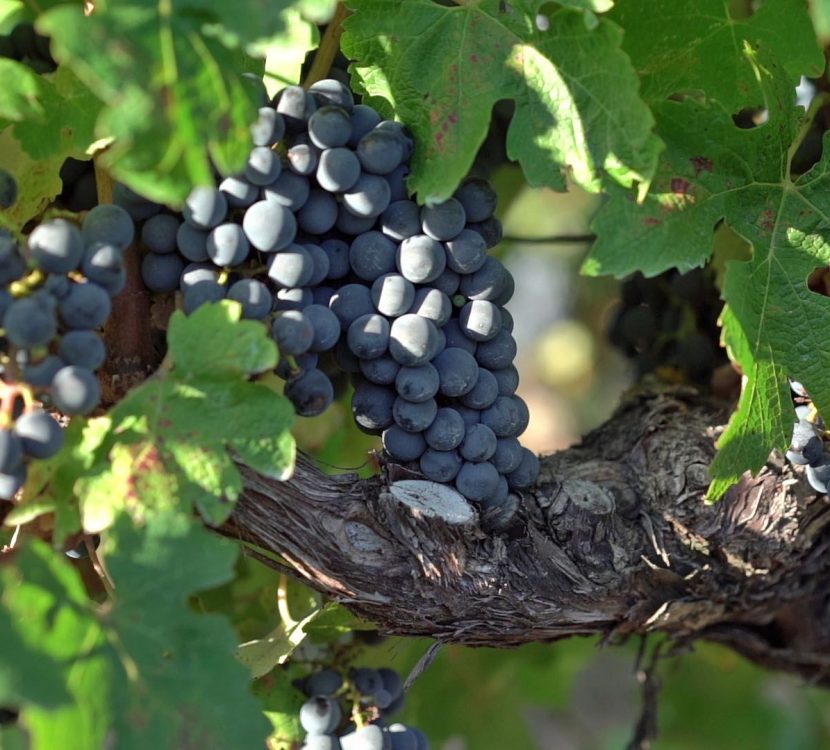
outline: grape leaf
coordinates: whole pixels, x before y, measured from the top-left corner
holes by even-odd
[[[101,549],[115,589],[105,607],[87,600],[81,577],[58,555],[35,539],[15,554],[16,567],[5,566],[1,573],[3,614],[13,623],[15,637],[51,665],[29,676],[36,689],[22,701],[20,721],[30,732],[33,750],[62,747],[74,750],[112,746],[132,750],[154,747],[200,747],[204,750],[262,746],[269,728],[254,699],[247,691],[245,670],[235,663],[232,652],[235,640],[229,626],[215,615],[196,615],[187,604],[192,593],[228,580],[232,572],[236,546],[203,530],[184,514],[168,515],[152,518],[146,527],[137,530],[124,515],[114,525]],[[4,647],[0,661],[4,670],[18,675],[28,663],[26,653]],[[54,683],[62,687],[66,696],[57,709]]]
[[[96,120],[101,108],[101,103],[87,87],[65,66],[60,66],[55,73],[40,77],[39,104],[41,112],[38,116],[30,116],[14,127],[14,134],[28,155],[37,160],[45,159],[58,154],[64,159],[70,156],[77,158],[89,158],[89,151],[96,138],[94,130]]]
[[[108,527],[122,509],[140,520],[179,505],[195,504],[208,524],[220,524],[227,518],[243,486],[231,453],[250,460],[253,468],[282,481],[293,472],[295,443],[289,432],[294,413],[288,401],[267,387],[247,380],[250,376],[273,368],[276,364],[276,348],[260,322],[240,321],[241,307],[237,303],[225,302],[204,306],[188,317],[175,312],[168,328],[168,364],[152,379],[130,392],[110,413],[111,427],[96,453],[96,463],[74,485],[86,531],[99,531]]]
[[[818,77],[824,68],[824,56],[817,43],[804,0],[769,0],[747,19],[736,15],[734,5],[722,0],[675,0],[656,11],[652,4],[630,0],[620,0],[608,16],[625,28],[624,47],[641,76],[643,97],[650,101],[662,99],[673,93],[700,90],[723,104],[728,111],[735,112],[744,107],[757,106],[763,101],[763,95],[753,67],[744,54],[744,44],[749,44],[782,61],[784,68],[780,73],[795,86],[801,76]]]
[[[99,137],[116,137],[116,143],[106,152],[104,162],[114,176],[152,199],[170,202],[180,201],[194,184],[213,184],[212,161],[220,171],[230,173],[240,168],[250,147],[248,128],[258,103],[257,92],[242,76],[236,56],[219,41],[202,34],[203,16],[180,12],[172,13],[167,5],[152,6],[137,0],[131,3],[107,4],[86,18],[80,5],[56,7],[38,18],[37,29],[51,36],[54,56],[69,67],[106,104],[98,123]]]
[[[830,37],[830,0],[814,0],[809,4],[811,15],[817,36],[822,44],[826,44]]]
[[[830,414],[830,370],[823,333],[830,324],[830,299],[809,291],[806,280],[813,269],[830,263],[830,248],[826,238],[830,209],[830,164],[827,155],[807,173],[796,178],[789,176],[792,158],[806,128],[804,111],[793,104],[793,92],[786,75],[779,76],[774,64],[763,66],[749,53],[763,86],[770,119],[761,127],[745,130],[735,127],[728,110],[715,101],[706,105],[691,99],[665,102],[656,107],[657,130],[667,146],[650,194],[642,205],[618,189],[599,214],[594,226],[599,237],[584,267],[587,273],[611,273],[622,276],[639,269],[651,276],[674,266],[683,270],[704,264],[712,252],[713,229],[721,220],[753,246],[751,261],[728,261],[722,293],[727,305],[723,318],[723,340],[745,375],[740,404],[718,444],[720,449],[713,464],[709,498],[716,499],[746,470],[758,471],[773,448],[786,449],[794,418],[785,375],[804,383],[820,411]],[[792,336],[793,321],[810,321]]]
[[[27,118],[43,116],[45,109],[39,100],[42,94],[43,79],[35,73],[28,66],[18,62],[4,58],[0,58],[0,79],[5,83],[0,90],[0,118],[10,121],[20,121]]]
[[[448,198],[468,171],[487,131],[492,107],[500,99],[513,99],[517,107],[507,134],[508,156],[520,162],[530,183],[564,190],[566,170],[581,187],[598,192],[605,174],[623,185],[651,179],[661,145],[651,132],[652,116],[637,94],[638,82],[627,56],[620,50],[621,34],[618,26],[601,19],[594,30],[587,29],[581,12],[565,8],[554,13],[548,32],[536,31],[533,15],[541,3],[507,4],[493,0],[448,7],[426,0],[349,0],[354,13],[344,22],[343,51],[358,62],[353,68],[353,84],[366,91],[383,111],[392,112],[412,129],[417,143],[413,156],[410,186],[424,203]]]

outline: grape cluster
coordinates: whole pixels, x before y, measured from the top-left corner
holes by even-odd
[[[307,734],[301,750],[428,750],[429,742],[421,730],[398,723],[387,724],[387,718],[401,709],[404,702],[403,683],[398,673],[391,669],[361,667],[350,670],[347,681],[334,669],[325,669],[310,675],[300,687],[309,698],[301,707],[299,717],[301,726]],[[360,716],[360,726],[353,720]]]
[[[50,43],[49,38],[36,32],[31,22],[21,22],[16,25],[8,35],[0,35],[0,57],[11,59],[25,64],[38,73],[49,73],[56,70],[57,65],[50,52]]]
[[[722,306],[709,269],[696,269],[684,274],[673,270],[654,278],[646,278],[637,273],[622,283],[621,300],[610,327],[609,336],[611,343],[635,361],[638,374],[642,375],[663,366],[679,369],[695,382],[706,382],[716,367],[727,362],[725,352],[717,347],[719,331],[717,321]]]
[[[66,416],[89,414],[100,403],[101,391],[95,372],[105,360],[106,349],[98,330],[106,322],[111,310],[111,298],[121,291],[127,279],[121,255],[134,238],[134,223],[124,210],[114,205],[100,205],[87,214],[80,228],[61,217],[42,223],[31,232],[23,248],[13,234],[0,229],[0,317],[2,321],[2,395],[0,399],[0,498],[10,500],[26,480],[28,459],[47,459],[59,450],[64,439],[60,424],[36,403],[51,405]]]
[[[826,494],[830,491],[830,455],[824,449],[825,424],[814,407],[804,386],[796,381],[790,380],[796,416],[798,420],[794,425],[791,444],[786,454],[787,459],[793,464],[806,466],[806,476],[812,488],[818,492]]]
[[[501,240],[501,227],[493,214],[497,197],[485,180],[467,180],[447,202],[421,207],[409,199],[404,182],[413,143],[400,124],[383,120],[373,108],[355,102],[348,87],[333,78],[313,84],[308,91],[294,85],[283,90],[273,104],[263,104],[251,129],[252,147],[244,171],[192,191],[178,215],[119,186],[115,200],[141,223],[142,277],[148,289],[160,293],[181,292],[184,313],[225,298],[240,302],[244,317],[266,322],[282,356],[277,373],[286,380],[285,393],[301,416],[319,415],[335,400],[337,374],[348,373],[354,386],[351,410],[360,429],[381,436],[385,453],[395,462],[411,464],[430,480],[454,484],[463,495],[488,509],[512,502],[510,492],[532,486],[539,472],[538,458],[517,441],[529,421],[527,406],[515,393],[518,383],[511,317],[504,307],[514,291],[512,275],[487,251]]]

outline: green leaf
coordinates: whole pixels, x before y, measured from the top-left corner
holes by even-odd
[[[95,464],[74,485],[86,531],[104,530],[123,509],[139,522],[175,507],[195,505],[208,523],[218,526],[228,517],[243,485],[229,450],[269,477],[285,480],[293,471],[295,450],[289,430],[293,420],[293,408],[285,398],[263,385],[249,382],[249,377],[276,366],[276,348],[262,323],[240,319],[240,305],[225,301],[216,305],[205,305],[188,318],[180,313],[172,315],[168,331],[168,366],[125,397],[110,413],[111,426],[95,456]]]
[[[67,157],[86,158],[95,140],[94,125],[101,103],[78,79],[70,70],[62,66],[52,75],[36,76],[27,66],[0,58],[0,79],[9,83],[0,90],[0,117],[13,123],[0,133],[0,164],[16,178],[19,189],[18,200],[5,215],[14,226],[21,227],[44,211],[63,188],[58,172]]]
[[[582,13],[565,8],[553,14],[548,32],[537,32],[533,15],[541,3],[533,2],[524,10],[494,0],[449,7],[426,0],[350,0],[354,14],[345,20],[342,44],[345,54],[356,59],[353,82],[373,97],[373,105],[385,100],[384,111],[393,113],[412,129],[416,142],[409,185],[425,203],[449,197],[470,168],[487,131],[493,105],[501,99],[513,99],[517,107],[507,135],[508,156],[520,162],[530,183],[564,190],[566,170],[583,188],[598,192],[606,174],[619,183],[648,182],[655,168],[661,142],[651,133],[652,116],[639,97],[637,78],[625,54],[620,50],[621,34],[617,26],[603,19],[592,32],[586,28]]]
[[[240,74],[242,69],[234,53],[218,41],[203,34],[204,15],[174,11],[170,1],[152,5],[136,0],[131,3],[107,4],[86,18],[80,5],[54,7],[38,19],[37,30],[51,36],[55,58],[69,66],[106,105],[98,122],[98,136],[116,138],[115,144],[105,154],[104,160],[113,175],[148,197],[165,202],[180,202],[194,184],[213,184],[212,162],[224,174],[239,170],[250,147],[248,126],[257,108],[257,91]]]
[[[44,113],[44,108],[39,100],[42,94],[43,79],[31,70],[27,65],[5,58],[0,58],[0,80],[4,80],[4,84],[0,91],[0,118],[15,122],[34,117],[41,117]]]
[[[58,154],[65,160],[69,155],[79,159],[88,155],[91,147],[96,142],[95,123],[101,108],[101,102],[66,66],[60,66],[55,73],[41,78],[39,94],[39,104],[42,110],[40,116],[31,116],[14,128],[14,133],[26,152],[34,159],[41,160]]]
[[[718,443],[720,450],[711,469],[715,480],[708,497],[715,499],[746,470],[758,471],[773,448],[786,449],[794,418],[785,375],[804,383],[821,412],[830,414],[830,366],[823,341],[830,319],[830,299],[809,291],[806,281],[813,268],[826,266],[830,260],[827,230],[830,213],[830,162],[826,157],[807,173],[795,179],[790,177],[791,160],[808,126],[802,109],[794,106],[790,82],[771,65],[764,68],[750,55],[764,89],[770,119],[763,126],[743,131],[733,124],[729,111],[715,101],[707,105],[693,100],[665,102],[656,108],[658,131],[668,146],[648,198],[639,206],[632,195],[617,190],[598,216],[594,226],[599,238],[584,267],[588,273],[612,273],[620,277],[638,269],[651,276],[674,266],[683,270],[704,264],[712,252],[713,230],[721,220],[752,245],[753,253],[750,261],[728,261],[724,277],[723,296],[728,306],[723,317],[723,340],[745,376],[740,405]],[[810,321],[792,336],[793,321]]]
[[[18,186],[18,196],[16,202],[10,208],[3,211],[3,218],[17,228],[21,228],[30,220],[45,211],[62,189],[59,172],[64,159],[63,155],[54,155],[46,159],[36,160],[26,154],[18,140],[14,136],[14,127],[6,127],[0,134],[0,162],[5,170],[13,176]]]
[[[21,722],[30,732],[33,750],[49,750],[56,747],[84,750],[112,745],[126,750],[197,746],[206,750],[224,750],[231,747],[261,747],[268,730],[254,698],[246,691],[247,675],[233,658],[234,636],[225,622],[215,615],[198,615],[189,608],[188,599],[198,590],[224,582],[231,576],[236,546],[205,531],[185,515],[160,515],[138,530],[122,515],[101,548],[116,590],[104,607],[87,600],[80,577],[64,560],[39,541],[32,541],[16,554],[17,568],[7,567],[0,576],[3,585],[0,621],[8,612],[18,640],[50,663],[29,676],[35,693],[20,697]],[[3,648],[0,673],[20,673],[28,664],[28,654],[17,648]],[[64,694],[56,691],[54,685],[64,686]]]
[[[269,738],[269,748],[276,750],[287,750],[297,746],[306,734],[299,722],[300,709],[307,697],[292,684],[306,675],[306,667],[289,662],[279,670],[273,670],[254,682],[254,693],[261,701],[266,718],[272,723],[273,731]]]
[[[229,375],[253,375],[275,368],[277,361],[277,352],[275,343],[264,334],[261,322],[247,320],[241,321],[241,305],[224,303],[220,305],[203,305],[188,317],[178,311],[171,316],[168,328],[168,343],[172,351],[176,369],[185,377],[192,376],[220,374]]]
[[[766,2],[748,18],[737,16],[732,3],[721,0],[672,0],[671,4],[656,11],[650,3],[622,0],[609,15],[626,30],[623,45],[641,76],[643,96],[649,101],[660,100],[673,93],[702,90],[707,96],[720,101],[731,114],[744,107],[759,106],[763,100],[762,90],[752,65],[744,54],[744,44],[763,50],[765,55],[782,61],[784,69],[779,73],[795,87],[801,75],[816,77],[824,70],[824,57],[817,43],[804,0],[776,0]]]

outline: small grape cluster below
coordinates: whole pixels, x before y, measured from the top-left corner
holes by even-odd
[[[825,451],[824,439],[826,431],[824,422],[818,414],[802,384],[790,379],[796,416],[798,420],[794,425],[792,439],[786,457],[792,464],[805,466],[807,479],[813,489],[817,492],[824,494],[830,493],[830,454]]]
[[[114,205],[100,205],[88,213],[80,227],[60,217],[37,225],[22,248],[15,235],[0,229],[0,316],[3,332],[0,347],[2,358],[2,394],[0,398],[0,498],[10,500],[26,480],[28,460],[51,458],[62,446],[63,434],[59,423],[38,405],[38,401],[68,416],[90,414],[100,403],[101,391],[95,371],[103,364],[107,352],[99,331],[111,313],[111,299],[122,290],[127,279],[122,254],[134,237],[133,221],[124,210]]]
[[[399,723],[387,723],[388,718],[400,710],[404,703],[403,683],[398,673],[392,669],[360,667],[350,670],[347,680],[334,669],[325,669],[311,675],[299,686],[309,698],[301,707],[299,717],[302,728],[307,733],[301,750],[429,750],[429,741],[419,729]]]
[[[634,361],[639,375],[653,371],[660,367],[670,367],[682,371],[692,382],[705,383],[717,367],[728,362],[725,352],[717,347],[719,334],[718,319],[722,305],[709,269],[695,269],[685,274],[672,270],[652,279],[636,273],[623,283],[621,289],[621,301],[612,321],[608,335],[612,344]]]
[[[468,179],[448,201],[421,207],[408,198],[405,183],[413,142],[400,124],[383,120],[373,108],[356,102],[346,85],[332,79],[318,82],[307,91],[294,85],[283,90],[273,104],[263,103],[251,128],[252,146],[244,171],[192,191],[179,215],[118,186],[115,198],[140,224],[144,284],[154,293],[180,292],[185,314],[206,303],[228,298],[241,303],[243,317],[266,322],[281,354],[277,373],[286,380],[285,393],[300,416],[317,416],[331,405],[347,373],[353,384],[352,412],[360,430],[381,436],[386,455],[396,463],[407,464],[430,480],[453,484],[463,495],[489,511],[517,506],[515,492],[532,486],[539,473],[539,459],[517,441],[529,422],[528,408],[519,395],[511,317],[504,306],[515,291],[512,276],[488,250],[501,240],[501,227],[494,215],[496,194],[484,180]]]

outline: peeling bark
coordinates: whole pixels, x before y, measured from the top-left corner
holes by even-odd
[[[526,494],[516,522],[504,534],[485,533],[477,516],[444,518],[439,503],[430,513],[394,498],[383,478],[360,480],[353,475],[325,476],[303,459],[290,483],[276,483],[245,469],[246,491],[225,531],[289,561],[314,588],[328,594],[387,633],[430,636],[446,642],[504,647],[577,635],[600,635],[613,642],[634,634],[663,632],[682,642],[703,638],[724,644],[765,667],[792,671],[816,683],[830,685],[830,500],[817,494],[782,461],[772,460],[757,478],[746,478],[715,506],[703,503],[717,429],[727,418],[728,408],[687,389],[633,393],[610,420],[571,449],[544,458],[539,484]]]

